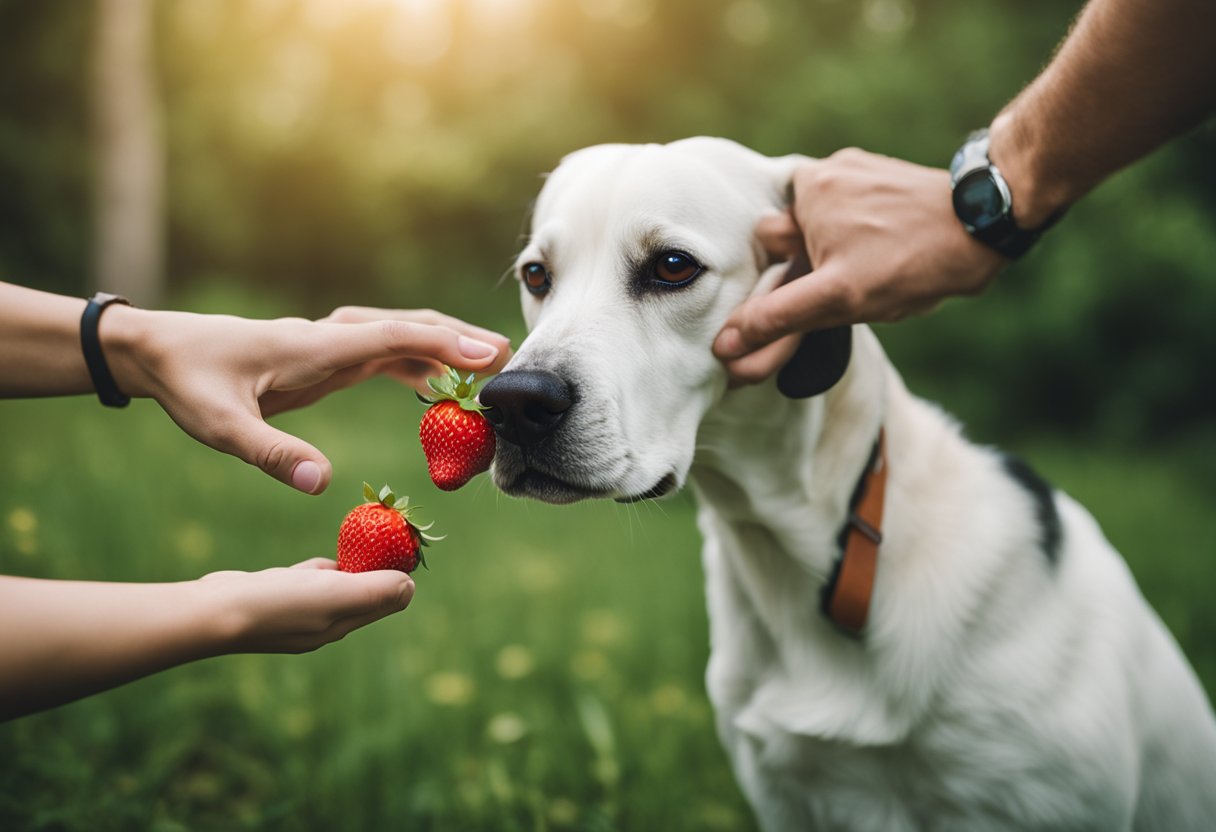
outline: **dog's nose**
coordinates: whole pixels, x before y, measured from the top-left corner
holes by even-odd
[[[501,373],[485,385],[479,396],[481,404],[487,408],[485,415],[503,439],[520,446],[527,446],[539,442],[555,429],[572,403],[570,387],[558,374],[541,370],[520,370]]]

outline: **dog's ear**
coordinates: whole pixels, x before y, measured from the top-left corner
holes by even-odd
[[[805,333],[795,353],[777,374],[777,385],[780,392],[791,399],[808,398],[825,392],[841,380],[850,362],[852,347],[852,326],[841,326]],[[805,157],[793,155],[770,160],[774,165],[782,201],[780,207],[787,210],[793,198],[793,174]],[[815,280],[810,260],[804,253],[790,262],[784,282],[795,279]]]

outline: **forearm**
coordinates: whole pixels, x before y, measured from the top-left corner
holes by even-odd
[[[83,393],[93,390],[80,344],[79,323],[86,301],[38,291],[0,282],[0,397],[36,396]]]
[[[132,584],[61,581],[0,577],[0,721],[62,704],[177,665],[221,652],[220,617],[208,609],[209,599],[196,582],[161,584]]]
[[[91,393],[94,389],[83,355],[80,338],[80,321],[87,301],[0,282],[0,398],[32,397]],[[135,383],[136,374],[131,368],[141,361],[136,352],[146,329],[147,319],[156,314],[116,304],[107,308],[100,320],[99,331],[103,352],[122,391],[130,395],[142,394]]]
[[[990,155],[1012,186],[1015,216],[1022,227],[1037,227],[1054,212],[1076,201],[1112,173],[1201,122],[1216,103],[1216,5],[1211,0],[1091,0],[1049,66],[992,122]]]

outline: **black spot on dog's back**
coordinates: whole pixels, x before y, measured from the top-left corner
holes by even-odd
[[[1002,454],[1002,461],[1006,472],[1031,495],[1035,505],[1036,518],[1039,526],[1039,543],[1049,562],[1053,564],[1058,563],[1062,534],[1061,520],[1056,506],[1053,487],[1038,474],[1030,465],[1020,458],[1009,454]]]

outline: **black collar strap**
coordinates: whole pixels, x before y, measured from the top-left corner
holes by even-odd
[[[131,305],[127,299],[110,293],[98,292],[88,301],[81,319],[80,332],[82,349],[89,374],[101,403],[108,407],[122,408],[129,404],[130,398],[120,391],[109,369],[102,350],[99,335],[99,322],[102,312],[110,305],[116,303]]]

